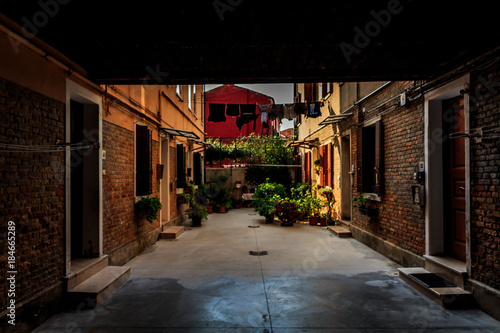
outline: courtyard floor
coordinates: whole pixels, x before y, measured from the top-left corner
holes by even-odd
[[[280,227],[278,223],[268,224],[250,209],[236,209],[224,214],[211,214],[202,227],[187,230],[175,241],[161,240],[128,263],[131,268],[131,278],[96,309],[67,312],[55,316],[34,331],[38,333],[59,332],[103,333],[112,332],[132,333],[159,332],[334,332],[500,332],[500,323],[479,310],[446,310],[412,288],[398,277],[397,264],[351,238],[337,238],[323,227],[296,224],[292,227]],[[251,256],[250,251],[267,251],[267,255]]]

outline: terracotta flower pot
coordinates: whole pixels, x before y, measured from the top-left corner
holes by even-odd
[[[309,219],[309,224],[312,225],[317,225],[318,223],[318,221],[319,217],[315,216],[310,216]]]

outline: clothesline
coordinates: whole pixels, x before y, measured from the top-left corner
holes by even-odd
[[[280,104],[257,104],[215,103],[209,103],[209,116],[208,121],[217,122],[226,122],[226,116],[237,117],[237,126],[239,122],[243,124],[256,120],[260,114],[262,124],[267,124],[268,120],[283,119],[293,120],[298,115],[304,115],[310,118],[321,117],[321,106],[323,106],[323,102],[310,102],[306,103]],[[261,112],[257,113],[257,109]]]

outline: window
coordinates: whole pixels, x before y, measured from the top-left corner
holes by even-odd
[[[152,194],[152,131],[146,126],[136,125],[136,192],[136,196],[142,196]]]
[[[194,184],[199,186],[202,182],[202,178],[203,168],[202,158],[200,153],[194,153],[193,158],[193,166],[194,172],[193,171]]]
[[[192,107],[192,99],[193,95],[192,90],[192,85],[188,85],[188,107],[191,112],[193,108]]]
[[[357,191],[360,192],[374,193],[379,195],[383,195],[383,130],[382,121],[379,120],[372,125],[358,128],[357,137]]]
[[[176,157],[176,164],[177,188],[182,188],[186,187],[187,183],[186,178],[186,150],[183,144],[177,144]]]
[[[193,91],[192,92],[194,104],[193,107],[193,111],[196,117],[197,111],[197,107],[196,90],[196,85],[191,86],[193,87]]]
[[[182,92],[181,85],[176,85],[176,93],[181,100],[182,100]]]
[[[316,100],[321,100],[324,96],[323,92],[324,93],[323,89],[324,85],[323,83],[318,83],[317,90],[318,95]]]

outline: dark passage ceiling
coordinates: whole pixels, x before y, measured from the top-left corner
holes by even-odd
[[[497,12],[492,2],[481,1],[459,2],[417,0],[351,1],[276,1],[266,0],[151,1],[42,0],[38,1],[4,1],[0,6],[0,12],[28,29],[35,27],[35,35],[67,56],[86,70],[92,79],[102,83],[231,83],[395,80],[406,79],[427,79],[446,72],[500,45]]]

